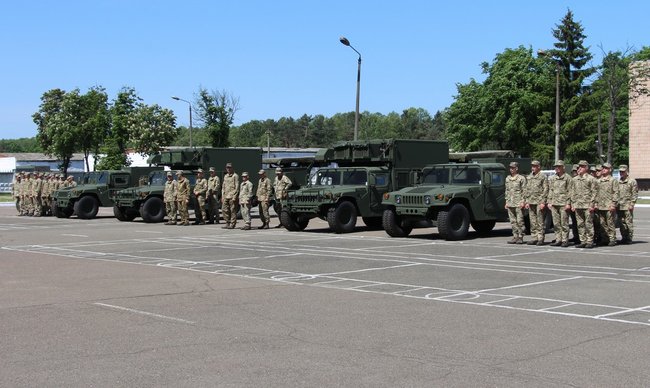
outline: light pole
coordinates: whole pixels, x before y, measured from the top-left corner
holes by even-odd
[[[170,97],[175,100],[182,101],[188,103],[189,109],[189,146],[192,147],[192,106],[190,102],[186,100],[180,98],[176,96],[174,96]]]
[[[561,68],[559,60],[555,60],[551,58],[555,62],[556,66],[556,90],[555,123],[555,161],[559,160],[560,154],[559,148],[560,142],[560,76]],[[544,50],[538,50],[538,55],[540,56],[551,57],[549,53]]]
[[[355,49],[350,43],[348,39],[342,36],[341,35],[340,41],[343,45],[347,46],[354,50],[358,55],[358,68],[357,77],[356,100],[355,120],[354,129],[354,139],[356,142],[358,135],[359,113],[360,89],[360,81],[361,65],[361,61],[362,61],[360,52]]]

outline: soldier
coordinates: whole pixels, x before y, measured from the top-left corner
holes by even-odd
[[[218,194],[221,187],[220,179],[217,175],[214,167],[210,167],[209,170],[210,174],[210,178],[208,178],[208,191],[207,195],[206,200],[208,204],[208,224],[219,223],[219,201]]]
[[[194,188],[194,195],[196,199],[196,204],[195,213],[196,219],[194,224],[206,224],[206,219],[207,219],[205,207],[206,201],[206,196],[208,188],[208,183],[204,176],[202,169],[197,169],[197,177]]]
[[[618,211],[618,217],[621,224],[620,228],[621,236],[621,244],[630,244],[633,240],[634,229],[633,222],[633,213],[636,202],[638,198],[638,186],[636,180],[633,178],[629,177],[628,166],[626,165],[620,165],[619,168],[620,173],[619,188]]]
[[[610,163],[603,163],[598,182],[598,193],[596,201],[596,207],[599,220],[598,224],[600,231],[601,244],[611,246],[616,246],[616,230],[614,222],[614,216],[618,206],[619,192],[619,181],[615,179],[611,176],[611,169],[612,167]]]
[[[274,182],[275,200],[276,206],[275,208],[277,212],[278,218],[280,221],[280,213],[282,209],[282,201],[287,199],[288,192],[288,188],[292,185],[292,181],[285,175],[284,175],[281,167],[277,167],[275,170],[276,177]],[[281,221],[276,227],[277,228],[282,227]]]
[[[222,204],[222,214],[226,225],[222,229],[235,229],[237,218],[237,201],[239,193],[239,177],[234,171],[231,163],[226,163],[226,174],[223,179],[222,192],[222,196],[221,200]]]
[[[506,202],[505,207],[508,212],[509,217],[512,228],[513,238],[507,242],[510,244],[524,244],[523,238],[525,231],[524,219],[523,214],[523,209],[525,205],[525,193],[526,179],[522,176],[518,174],[518,162],[510,162],[509,167],[510,174],[506,179]]]
[[[34,181],[32,185],[33,211],[33,215],[36,217],[40,217],[42,212],[42,198],[41,198],[43,182],[41,178],[43,174],[39,173],[34,173],[35,177]]]
[[[251,230],[251,217],[250,212],[252,204],[251,203],[251,199],[253,195],[253,184],[249,181],[249,177],[248,172],[243,172],[241,176],[242,180],[239,191],[239,201],[241,212],[242,218],[245,224],[240,230]]]
[[[576,216],[575,212],[571,211],[569,214],[571,221],[571,223],[572,239],[569,241],[579,244],[580,242]],[[578,173],[578,168],[579,168],[578,164],[573,164],[572,167],[571,174],[571,178],[577,177]]]
[[[180,217],[180,221],[179,225],[185,226],[189,226],[189,213],[188,208],[190,197],[190,184],[187,178],[185,178],[183,172],[179,170],[177,173],[178,178],[177,187],[176,197],[177,201],[177,206]]]
[[[262,169],[258,171],[259,178],[257,190],[257,199],[259,203],[259,213],[262,224],[258,229],[269,229],[270,218],[269,211],[269,205],[272,193],[272,186],[270,180],[266,176],[266,172]]]
[[[580,248],[592,248],[594,235],[593,222],[593,214],[595,210],[596,200],[598,187],[596,179],[588,174],[589,164],[583,160],[579,162],[578,175],[572,179],[571,190],[571,197],[572,211],[576,213],[577,224],[580,241],[575,247]]]
[[[20,215],[23,216],[27,216],[29,212],[28,209],[29,196],[28,193],[29,179],[29,175],[21,171],[21,182],[19,194],[21,199],[20,202],[21,202]]]
[[[525,208],[529,210],[529,215],[531,230],[531,236],[532,240],[528,242],[528,245],[544,245],[545,233],[545,212],[548,193],[549,189],[547,177],[541,173],[541,166],[538,160],[531,161],[532,171],[526,180],[526,203]]]
[[[41,198],[41,209],[42,209],[41,213],[43,216],[47,216],[50,210],[49,203],[48,199],[50,195],[50,174],[44,174],[42,181]]]
[[[12,196],[15,200],[16,208],[19,216],[23,215],[22,214],[21,207],[22,206],[21,199],[20,190],[21,192],[22,178],[20,174],[16,174],[12,185]]]
[[[568,236],[569,232],[569,214],[571,210],[570,191],[571,177],[565,171],[565,165],[563,160],[557,160],[554,166],[556,174],[549,179],[549,189],[547,201],[552,215],[554,227],[555,241],[550,245],[554,246],[569,247],[569,242]]]
[[[77,185],[76,181],[74,181],[74,177],[71,175],[69,175],[66,180],[65,187],[76,187]]]
[[[166,173],[167,179],[165,184],[163,196],[168,220],[164,225],[177,225],[177,194],[178,182],[173,179],[173,175],[171,171]]]
[[[33,206],[34,202],[33,195],[33,190],[34,180],[31,172],[27,172],[26,175],[24,190],[25,205],[26,213],[25,215],[29,216],[33,216],[34,212],[34,208]]]

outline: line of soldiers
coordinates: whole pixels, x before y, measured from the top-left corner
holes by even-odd
[[[12,187],[12,194],[15,200],[18,213],[19,216],[34,216],[36,217],[52,215],[52,194],[56,191],[63,187],[77,186],[72,176],[68,176],[65,180],[63,174],[36,172],[20,172],[15,175]]]
[[[513,238],[507,242],[511,244],[522,244],[525,231],[523,210],[528,209],[530,222],[531,240],[527,245],[544,245],[545,233],[545,217],[549,209],[553,219],[555,238],[551,245],[565,247],[570,246],[569,233],[569,218],[572,218],[575,247],[582,248],[593,248],[595,244],[613,246],[617,245],[615,219],[617,215],[620,222],[621,244],[628,244],[632,242],[634,233],[633,220],[633,212],[638,196],[638,188],[636,180],[630,177],[627,165],[619,165],[620,176],[618,180],[611,176],[612,167],[609,162],[590,170],[589,163],[583,160],[573,166],[571,176],[565,172],[565,163],[558,159],[554,165],[555,175],[548,178],[541,172],[540,161],[533,160],[531,174],[525,177],[518,173],[519,164],[513,161],[509,166],[510,174],[506,179],[506,207],[512,227]]]
[[[219,224],[219,204],[221,204],[221,211],[225,225],[222,229],[235,229],[237,220],[238,208],[245,224],[242,230],[251,230],[251,224],[250,211],[254,204],[254,200],[258,203],[260,218],[263,224],[257,229],[268,229],[270,225],[269,207],[274,196],[276,201],[276,210],[281,209],[281,200],[286,199],[289,188],[292,184],[291,180],[285,175],[280,167],[275,169],[276,176],[275,181],[271,183],[264,170],[258,170],[259,178],[255,195],[253,191],[253,183],[249,181],[249,172],[242,172],[240,184],[239,175],[234,172],[232,163],[226,163],[226,171],[222,183],[217,175],[214,167],[209,168],[210,177],[205,180],[203,169],[197,170],[197,177],[193,190],[194,197],[196,201],[196,224]],[[165,225],[189,225],[189,215],[188,206],[191,198],[189,181],[184,175],[182,171],[177,171],[178,180],[174,180],[172,172],[168,172],[164,192],[164,200],[168,220]],[[177,222],[177,213],[180,217],[180,222]],[[281,227],[280,223],[275,227]]]

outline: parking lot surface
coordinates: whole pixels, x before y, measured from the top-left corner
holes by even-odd
[[[508,245],[509,225],[500,223],[490,236],[482,239],[472,233],[467,241],[452,242],[439,239],[434,228],[416,229],[408,239],[389,238],[384,232],[359,226],[355,233],[340,235],[329,233],[325,222],[314,219],[303,233],[277,229],[244,231],[223,229],[218,225],[184,227],[116,221],[105,208],[95,220],[17,217],[12,207],[0,207],[0,353],[0,386],[454,386],[647,386],[650,376],[650,208],[636,209],[636,244],[588,249]]]

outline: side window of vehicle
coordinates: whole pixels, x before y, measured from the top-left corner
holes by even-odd
[[[500,186],[505,184],[505,172],[499,171],[491,171],[490,173],[492,177],[492,185],[496,186]]]
[[[388,183],[388,179],[386,174],[379,174],[375,175],[375,184],[378,186],[386,186]]]
[[[124,186],[128,185],[129,181],[127,176],[122,175],[118,175],[113,177],[113,182],[114,186]]]

